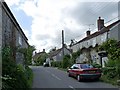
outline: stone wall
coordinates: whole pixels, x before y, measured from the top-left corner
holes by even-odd
[[[1,52],[2,42],[2,13],[1,0],[0,2],[0,77],[2,75],[2,56]],[[3,88],[1,88],[2,86],[2,79],[0,78],[0,90]]]
[[[20,39],[19,41],[20,38],[18,37],[21,37],[21,43],[22,43],[20,48],[27,48],[28,46],[27,39],[21,28],[17,22],[15,18],[5,2],[3,3],[2,4],[0,11],[1,11],[0,14],[2,19],[0,19],[2,21],[0,21],[2,24],[0,28],[0,29],[2,32],[2,45],[3,47],[7,45],[11,46],[12,49],[13,47],[12,54],[13,60],[14,60],[18,63],[23,63],[24,59],[23,54],[19,53],[16,51],[16,47],[20,46],[20,41],[19,43]]]

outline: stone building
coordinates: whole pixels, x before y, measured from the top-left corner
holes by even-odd
[[[50,63],[54,61],[57,62],[62,61],[65,55],[70,55],[70,57],[72,53],[71,49],[66,48],[68,47],[64,47],[62,48],[61,48],[57,50],[50,52],[47,58],[46,57],[46,62],[49,62]],[[63,53],[64,50],[64,55]]]
[[[120,41],[120,20],[118,20],[107,26],[104,25],[104,19],[100,19],[102,18],[100,16],[98,20],[97,21],[98,29],[99,30],[94,33],[92,35],[90,31],[87,31],[86,33],[86,37],[76,43],[72,45],[70,45],[70,47],[73,51],[74,52],[79,51],[77,50],[81,50],[81,54],[80,55],[77,59],[76,62],[80,62],[81,63],[85,61],[86,62],[94,62],[100,64],[104,66],[105,62],[104,64],[105,61],[106,63],[107,57],[105,57],[101,58],[98,53],[99,53],[98,50],[98,46],[100,45],[108,39],[111,38],[111,39],[113,38],[117,40],[119,43]]]
[[[20,53],[16,52],[16,49],[15,48],[19,46],[19,48],[27,48],[29,44],[28,45],[28,40],[20,26],[17,21],[13,15],[11,11],[6,3],[7,2],[1,1],[0,2],[0,41],[2,41],[0,44],[2,47],[9,46],[12,48],[13,48],[12,53],[13,60],[15,60],[15,62],[19,64],[19,63],[23,63],[23,55]]]

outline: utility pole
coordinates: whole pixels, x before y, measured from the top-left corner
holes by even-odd
[[[62,48],[63,58],[64,56],[64,30],[62,30]]]

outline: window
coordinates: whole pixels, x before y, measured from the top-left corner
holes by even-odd
[[[22,45],[22,39],[20,35],[19,36],[19,45]]]
[[[78,65],[75,65],[75,64],[70,68],[73,69],[79,69]]]
[[[93,66],[89,64],[82,64],[80,65],[81,69],[93,68]]]

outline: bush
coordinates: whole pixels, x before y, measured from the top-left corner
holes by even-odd
[[[25,75],[27,79],[27,82],[30,89],[32,87],[33,77],[33,72],[32,71],[28,66],[25,70]]]
[[[113,77],[117,76],[116,68],[114,67],[104,67],[106,68],[102,68],[103,75],[107,75],[108,79],[115,78]]]
[[[58,61],[57,64],[58,67],[61,68],[62,68],[62,61]]]
[[[56,67],[62,68],[62,61],[53,61],[52,63],[51,61],[51,66]]]
[[[70,63],[70,57],[71,59],[70,55],[65,55],[63,59],[63,68],[65,68],[69,67]]]
[[[96,63],[93,63],[92,66],[96,68],[101,68],[101,65]]]
[[[54,67],[56,67],[56,62],[52,61],[54,62],[51,62],[51,66]]]
[[[6,47],[2,49],[2,89],[5,90],[9,90],[6,88],[11,88],[13,90],[17,90],[19,88],[24,88],[24,90],[29,90],[30,84],[28,82],[30,81],[27,81],[31,78],[30,75],[31,77],[30,72],[28,76],[28,71],[29,73],[30,69],[27,68],[26,70],[22,65],[16,65],[15,61],[12,60],[11,52],[11,48],[10,47]],[[30,78],[28,80],[27,76],[28,77]]]
[[[30,90],[28,89],[29,87],[29,86],[27,82],[28,79],[26,77],[25,73],[26,73],[24,69],[19,66],[18,66],[13,63],[9,64],[11,63],[6,63],[10,66],[8,67],[3,67],[3,71],[2,76],[2,80],[4,84],[3,85],[3,89],[10,88],[12,88],[12,90],[16,90],[18,88],[24,88],[26,90]],[[4,66],[6,64],[2,65]]]

